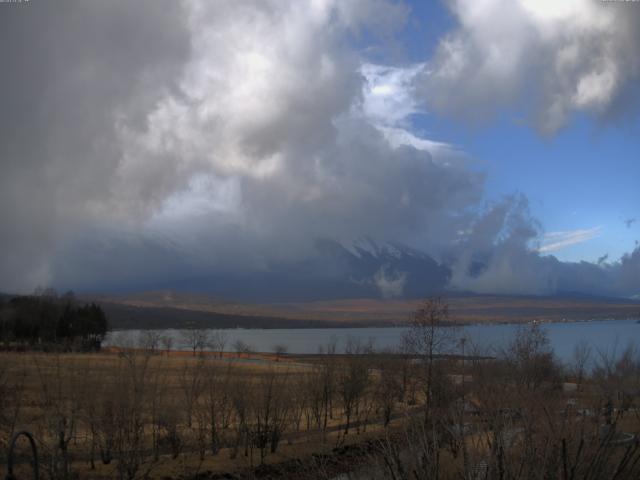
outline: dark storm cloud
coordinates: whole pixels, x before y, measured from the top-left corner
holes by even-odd
[[[50,2],[33,1],[4,7],[0,16],[0,56],[3,72],[0,76],[0,157],[2,164],[0,183],[0,216],[3,226],[0,248],[0,289],[27,288],[37,282],[48,283],[48,262],[59,236],[78,222],[90,221],[92,209],[109,196],[113,176],[121,155],[121,148],[115,140],[115,118],[125,110],[129,122],[142,122],[147,110],[164,90],[172,88],[171,82],[188,52],[189,41],[180,4],[166,1],[161,9],[155,1],[127,2],[72,1]]]
[[[28,290],[39,284],[94,290],[208,285],[223,292],[268,290],[280,279],[286,287],[311,296],[314,288],[348,289],[367,285],[385,296],[402,295],[415,278],[432,285],[481,291],[543,293],[576,287],[595,292],[605,279],[611,293],[632,294],[637,286],[638,250],[614,264],[565,264],[539,254],[535,244],[541,230],[528,211],[527,200],[517,195],[482,209],[484,175],[449,145],[418,137],[406,129],[406,117],[415,112],[415,100],[404,90],[391,102],[379,93],[409,86],[416,72],[362,65],[362,58],[349,41],[353,34],[374,29],[390,36],[407,18],[404,6],[379,0],[311,2],[244,0],[220,2],[27,2],[4,8],[0,20],[0,52],[4,75],[0,75],[0,157],[3,165],[0,181],[0,290]],[[366,236],[407,246],[400,254],[388,247],[379,266],[373,263],[374,255],[349,255],[351,242]],[[413,258],[431,273],[419,276],[409,264]],[[365,274],[351,278],[354,264]],[[415,254],[412,249],[422,250],[437,260]]]
[[[57,4],[34,2],[11,9],[2,18],[2,62],[8,74],[2,77],[3,166],[1,219],[6,226],[0,264],[3,289],[27,289],[39,283],[99,285],[100,276],[119,277],[125,283],[134,278],[161,274],[178,277],[197,264],[212,268],[258,268],[275,259],[303,258],[320,235],[350,240],[366,234],[399,238],[416,233],[445,242],[447,234],[459,227],[450,219],[481,196],[482,176],[460,167],[443,165],[427,151],[389,145],[380,132],[356,113],[364,85],[358,58],[345,41],[348,32],[383,26],[387,33],[404,20],[405,8],[381,1],[313,3],[245,2],[148,4],[144,2],[62,2]],[[154,230],[184,239],[171,262],[164,246],[140,255],[140,244],[123,238],[155,238]]]

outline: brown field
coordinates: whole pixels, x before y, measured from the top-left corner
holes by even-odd
[[[26,429],[36,436],[47,477],[64,478],[61,468],[83,478],[128,478],[117,460],[102,463],[98,451],[110,435],[114,443],[123,442],[121,456],[126,449],[142,449],[132,478],[178,478],[204,471],[219,472],[241,472],[262,463],[271,464],[304,457],[379,436],[383,429],[379,414],[373,412],[373,396],[368,394],[367,412],[352,413],[350,432],[345,434],[345,418],[336,399],[330,409],[326,423],[317,424],[308,408],[304,412],[290,402],[301,395],[305,382],[319,370],[311,365],[301,367],[294,358],[277,358],[271,354],[242,354],[240,363],[236,353],[201,352],[196,356],[186,352],[151,354],[142,350],[106,349],[98,354],[0,353],[0,391],[3,395],[0,419],[0,452],[6,452],[6,443],[12,432]],[[258,446],[238,437],[238,420],[231,411],[242,398],[251,401],[243,408],[252,409],[254,425],[261,414],[284,414],[277,451],[268,450],[261,459]],[[218,451],[212,455],[208,429],[212,418],[206,410],[224,397],[229,396],[228,406],[216,403],[217,408],[227,409],[228,419],[216,418],[220,432]],[[174,448],[162,442],[162,435],[180,437],[181,446]],[[132,418],[140,418],[138,433],[130,431]],[[6,460],[1,453],[0,477],[4,478]],[[67,457],[65,466],[53,468],[50,464],[61,461],[60,456]],[[261,400],[275,403],[266,413],[262,409]],[[263,398],[263,388],[274,387],[269,399]],[[67,443],[63,454],[58,444],[61,434]],[[122,409],[120,417],[105,406]],[[23,460],[17,471],[28,469]],[[131,435],[140,437],[134,442]]]
[[[189,295],[172,292],[149,292],[141,294],[119,297],[102,297],[100,300],[110,314],[114,326],[118,328],[156,328],[178,326],[185,322],[223,328],[240,326],[247,328],[253,327],[280,328],[331,326],[363,326],[398,325],[408,323],[422,300],[374,299],[352,299],[283,304],[245,304],[220,301],[204,295]],[[621,299],[515,296],[453,296],[448,299],[451,320],[461,323],[527,323],[533,321],[545,322],[619,318],[640,318],[640,302]]]
[[[0,476],[5,477],[7,442],[14,432],[27,429],[37,440],[42,478],[67,480],[72,478],[171,479],[219,478],[330,479],[342,473],[353,473],[362,478],[414,479],[418,480],[471,478],[480,469],[492,479],[505,470],[504,478],[601,478],[636,479],[640,473],[640,352],[631,347],[614,358],[597,357],[592,376],[582,369],[588,352],[576,356],[576,363],[563,369],[551,358],[542,332],[533,326],[497,359],[434,356],[428,342],[445,340],[429,324],[413,325],[413,339],[424,338],[402,354],[377,354],[356,344],[347,355],[283,356],[263,354],[203,352],[198,354],[138,349],[112,349],[93,354],[67,353],[0,353]],[[30,474],[25,442],[20,443],[16,469],[20,479]]]

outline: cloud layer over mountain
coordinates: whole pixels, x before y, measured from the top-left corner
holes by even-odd
[[[628,296],[640,292],[640,249],[613,264],[566,264],[540,254],[541,228],[529,214],[526,199],[516,195],[487,206],[484,197],[484,173],[455,147],[412,131],[409,117],[427,107],[458,113],[480,106],[488,109],[518,96],[531,70],[544,66],[549,75],[540,91],[542,130],[550,133],[565,123],[572,109],[612,116],[621,96],[639,72],[635,57],[619,44],[638,37],[638,21],[624,17],[619,33],[604,35],[615,12],[600,16],[597,7],[561,36],[555,19],[538,18],[535,10],[519,7],[517,25],[488,28],[484,16],[495,4],[480,12],[460,0],[452,5],[461,22],[427,63],[402,68],[371,64],[356,46],[360,37],[383,43],[404,25],[410,10],[402,4],[380,0],[173,2],[142,2],[34,2],[3,11],[0,21],[0,48],[4,74],[0,76],[0,156],[3,165],[0,180],[0,290],[29,290],[38,284],[80,289],[140,289],[156,286],[205,289],[231,296],[242,290],[244,296],[290,295],[312,297],[315,288],[324,296],[352,294],[417,295],[426,290],[457,289],[505,293],[552,293],[563,290]],[[517,26],[525,32],[501,63],[491,55],[497,43]],[[364,254],[352,246],[365,238],[374,239],[375,251]],[[467,84],[470,70],[478,71],[478,83]],[[491,82],[499,97],[489,95],[482,84]],[[545,49],[561,39],[560,55]],[[584,49],[599,44],[587,62]],[[400,255],[380,245],[400,246]],[[521,55],[534,47],[536,55]]]

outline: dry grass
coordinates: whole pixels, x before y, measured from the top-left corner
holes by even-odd
[[[325,366],[334,362],[336,382],[341,372],[348,372],[349,362],[365,362],[369,385],[360,405],[362,424],[354,423],[349,434],[344,434],[344,406],[336,389],[326,431],[319,430],[313,419],[304,418],[311,413],[311,403],[304,400],[305,388],[312,389],[321,380],[323,360],[315,357],[312,365],[302,365],[297,357],[278,358],[273,355],[243,354],[239,361],[236,354],[207,353],[196,356],[182,351],[152,355],[140,350],[111,350],[96,354],[0,353],[0,393],[5,392],[0,407],[0,442],[5,442],[9,429],[7,414],[16,410],[18,421],[11,429],[27,429],[36,434],[45,459],[55,458],[56,433],[61,430],[69,434],[68,457],[71,461],[70,470],[81,478],[106,478],[125,477],[117,457],[108,465],[102,464],[97,455],[94,468],[90,463],[91,415],[102,415],[100,408],[107,399],[117,405],[122,398],[132,399],[123,403],[125,423],[131,417],[141,422],[143,458],[132,478],[188,478],[199,472],[244,472],[262,462],[258,446],[240,441],[238,408],[249,408],[247,425],[255,425],[257,412],[264,408],[265,394],[272,384],[278,390],[269,401],[286,403],[289,416],[277,451],[262,459],[268,465],[311,456],[315,453],[327,454],[337,446],[359,443],[371,438],[399,438],[405,452],[409,451],[415,438],[407,434],[407,425],[422,424],[424,385],[419,384],[415,407],[395,402],[393,422],[385,429],[381,423],[381,413],[374,404],[377,390],[384,382],[387,366],[394,375],[399,372],[401,358],[376,357],[372,355],[336,356],[325,359]],[[444,432],[457,422],[468,422],[472,430],[460,438],[476,459],[493,456],[491,445],[496,442],[493,432],[527,428],[540,438],[533,444],[546,446],[581,435],[599,441],[598,430],[606,418],[602,413],[608,396],[618,390],[594,379],[577,391],[566,393],[546,380],[536,389],[518,383],[518,375],[509,375],[503,363],[478,361],[467,367],[465,400],[478,407],[478,413],[466,414],[463,421],[456,403],[460,398],[461,381],[446,388],[447,399],[435,406],[434,420]],[[214,455],[208,447],[203,456],[199,455],[198,431],[207,419],[194,413],[192,426],[187,426],[185,394],[192,378],[206,366],[227,382],[212,393],[217,396],[229,395],[239,402],[247,401],[246,406],[231,405],[235,412],[230,418],[220,451]],[[162,415],[153,414],[152,407],[158,401],[156,407],[174,419],[177,431],[183,443],[176,453],[164,443],[155,459],[152,451],[154,429]],[[438,446],[443,478],[453,478],[460,471],[462,459],[446,442]],[[617,431],[640,433],[640,410],[631,409],[616,415]],[[461,367],[455,362],[441,361],[437,366],[451,377]],[[207,413],[206,392],[200,392],[194,412]],[[511,448],[510,458],[517,462],[526,457],[518,443]],[[301,421],[296,425],[294,409],[302,401]],[[528,441],[522,434],[515,433],[521,446]],[[58,422],[76,422],[72,430]],[[19,394],[14,397],[6,387],[12,385]],[[629,377],[629,381],[637,384],[637,377]],[[168,430],[158,430],[161,434],[166,436]],[[584,416],[579,411],[594,412]],[[372,457],[361,461],[377,461]],[[0,469],[0,478],[7,473]],[[417,369],[410,375],[419,376]]]
[[[114,399],[124,394],[122,377],[137,374],[132,369],[137,367],[151,385],[156,379],[162,383],[162,405],[180,416],[184,413],[184,394],[185,378],[204,364],[217,367],[222,371],[231,369],[230,381],[242,378],[248,384],[260,385],[269,374],[286,379],[292,393],[301,379],[310,369],[285,359],[266,354],[242,354],[240,359],[234,354],[207,353],[195,356],[185,352],[176,352],[148,355],[141,351],[111,349],[100,353],[86,354],[0,353],[0,368],[4,385],[14,385],[17,396],[5,396],[3,407],[5,412],[16,411],[18,421],[10,430],[16,431],[24,429],[33,432],[41,445],[42,452],[55,446],[55,436],[46,419],[58,415],[76,423],[69,446],[69,456],[72,460],[70,469],[81,478],[113,478],[118,476],[117,460],[105,466],[96,458],[93,468],[89,459],[90,427],[86,402],[93,401],[98,405],[106,399]],[[194,428],[180,427],[185,443],[181,453],[175,459],[165,448],[155,461],[149,450],[138,474],[152,478],[170,477],[175,478],[200,471],[229,472],[239,471],[260,463],[260,456],[255,448],[248,457],[242,452],[232,459],[232,448],[224,447],[213,457],[209,452],[200,460],[193,435],[196,430],[194,418]],[[327,432],[323,434],[313,427],[307,431],[304,420],[298,433],[290,424],[277,451],[265,457],[265,463],[276,463],[317,453],[325,453],[338,445],[356,442],[380,433],[382,426],[378,424],[354,428],[346,437],[341,430],[344,420],[337,404],[327,424]],[[9,430],[7,425],[0,425],[0,449],[5,450]],[[145,446],[150,443],[150,426],[144,426]],[[137,366],[131,367],[129,358],[137,359]],[[0,472],[0,478],[6,474],[3,463]],[[150,413],[145,410],[144,416],[149,423]],[[377,422],[375,414],[370,420]],[[152,401],[146,395],[145,402]]]

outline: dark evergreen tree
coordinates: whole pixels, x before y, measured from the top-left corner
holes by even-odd
[[[92,350],[99,349],[108,329],[108,321],[101,307],[94,303],[78,306],[74,294],[70,291],[61,297],[56,296],[54,290],[47,289],[40,295],[14,297],[6,301],[0,302],[0,340],[5,347],[11,345],[21,348],[38,346],[47,347],[53,345],[57,345],[65,349],[71,349]]]

